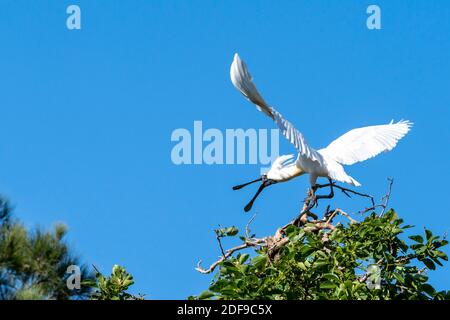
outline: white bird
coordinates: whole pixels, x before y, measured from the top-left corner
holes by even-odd
[[[371,126],[353,129],[332,142],[325,148],[317,150],[311,147],[301,133],[275,109],[267,104],[258,91],[244,61],[236,53],[230,69],[230,75],[233,85],[249,100],[255,104],[258,110],[264,113],[275,121],[281,132],[296,148],[298,152],[296,160],[293,155],[282,155],[276,159],[268,172],[258,179],[232,188],[236,190],[255,182],[262,181],[261,185],[253,198],[244,209],[246,212],[250,210],[256,198],[265,187],[278,182],[285,182],[304,174],[310,174],[310,183],[314,192],[318,176],[328,178],[331,185],[333,180],[357,186],[362,185],[345,172],[343,165],[351,165],[372,158],[384,151],[390,151],[395,147],[398,141],[406,135],[413,125],[410,121],[400,121],[396,123],[392,121],[388,124]]]

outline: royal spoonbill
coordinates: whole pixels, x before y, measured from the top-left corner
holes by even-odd
[[[309,174],[310,183],[312,192],[315,193],[317,177],[325,177],[330,181],[331,193],[329,197],[333,196],[332,184],[334,180],[356,186],[360,186],[359,182],[345,172],[343,165],[349,165],[369,159],[383,152],[392,150],[400,139],[404,137],[412,127],[412,122],[403,120],[395,123],[392,120],[389,124],[364,127],[351,130],[332,142],[325,148],[317,150],[311,147],[300,132],[274,108],[268,105],[258,91],[244,61],[236,53],[230,69],[230,75],[233,85],[249,100],[255,104],[258,110],[264,113],[275,121],[281,132],[296,148],[298,153],[297,158],[293,155],[282,155],[274,161],[269,171],[257,179],[244,184],[233,187],[235,191],[255,182],[263,181],[254,196],[244,209],[246,213],[250,210],[255,200],[265,187],[280,182],[285,182],[304,174]]]

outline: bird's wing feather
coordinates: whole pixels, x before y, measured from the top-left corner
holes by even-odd
[[[316,161],[322,164],[323,160],[322,155],[313,148],[309,146],[303,135],[287,120],[277,111],[268,105],[262,97],[253,82],[252,77],[244,61],[236,54],[235,54],[233,62],[230,69],[230,76],[233,84],[245,97],[256,105],[259,111],[263,112],[274,120],[282,133],[296,148],[301,156],[305,157],[311,160]]]
[[[255,104],[258,110],[263,112],[270,117],[274,119],[272,112],[272,108],[266,103],[258,91],[255,85],[252,80],[252,77],[244,61],[241,60],[237,53],[236,53],[232,64],[230,68],[230,77],[233,84],[246,98]]]
[[[398,141],[406,135],[413,125],[410,121],[402,121],[395,123],[392,122],[388,124],[364,127],[351,130],[332,142],[325,149],[319,150],[339,163],[346,165],[350,165],[374,157],[384,151],[390,151],[395,147]]]

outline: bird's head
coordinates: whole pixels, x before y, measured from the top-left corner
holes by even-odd
[[[289,180],[296,176],[300,175],[302,173],[300,169],[296,166],[294,159],[294,155],[290,154],[291,155],[282,155],[275,159],[270,169],[266,174],[267,178],[271,180],[274,180],[278,182],[284,182]]]
[[[264,174],[259,178],[255,180],[239,185],[233,187],[233,190],[238,190],[248,185],[261,181],[261,184],[256,193],[249,203],[245,206],[244,211],[247,212],[251,209],[254,202],[259,195],[266,187],[279,182],[284,182],[289,180],[303,173],[295,164],[295,161],[291,161],[294,159],[294,155],[282,155],[275,160],[272,165],[269,171],[265,174]]]

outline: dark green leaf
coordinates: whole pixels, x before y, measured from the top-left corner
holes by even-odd
[[[261,268],[265,266],[267,262],[268,258],[266,255],[261,254],[261,255],[254,257],[251,261],[253,265],[257,268]]]
[[[334,289],[336,288],[336,284],[330,281],[323,281],[320,285],[320,289]]]
[[[429,284],[424,284],[421,286],[421,290],[428,294],[429,295],[433,297],[435,293],[435,289]]]
[[[417,242],[422,243],[424,242],[424,240],[422,236],[418,235],[412,235],[414,236],[409,236],[409,238]]]
[[[239,258],[239,260],[238,260],[240,264],[244,264],[247,260],[249,258],[249,254],[242,254]]]
[[[198,297],[199,300],[203,300],[208,299],[214,296],[214,293],[210,292],[212,291],[206,290],[202,292]]]
[[[428,268],[432,270],[435,270],[436,267],[434,262],[430,259],[427,258],[421,261],[425,264],[425,266]]]

